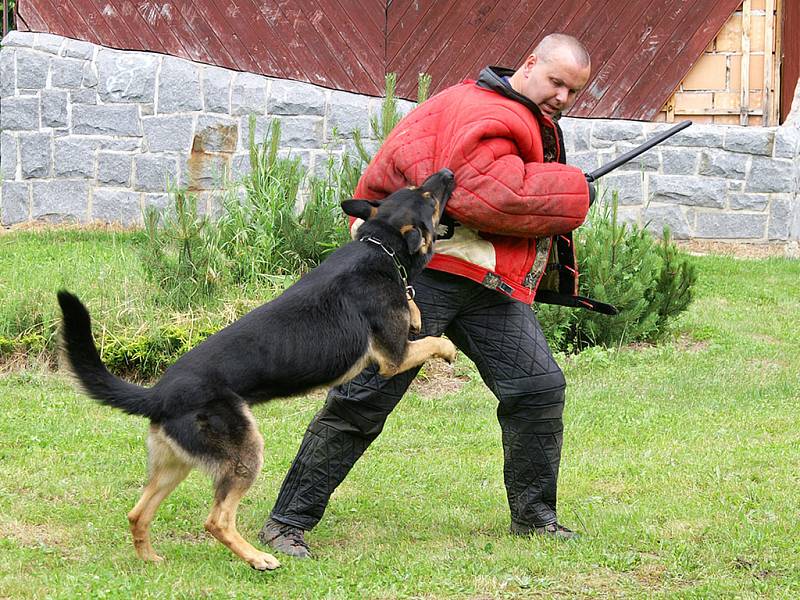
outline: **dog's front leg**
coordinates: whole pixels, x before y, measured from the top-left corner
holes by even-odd
[[[409,305],[410,321],[410,333],[416,334],[420,332],[422,324],[421,319],[421,314],[419,309],[413,299],[408,300]]]
[[[421,339],[408,342],[403,360],[399,365],[381,361],[379,371],[380,375],[387,378],[421,365],[430,358],[441,358],[450,363],[454,362],[456,355],[456,347],[449,339],[429,336]]]

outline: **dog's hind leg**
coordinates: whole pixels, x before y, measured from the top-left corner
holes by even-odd
[[[158,561],[163,559],[156,554],[151,544],[149,531],[152,520],[160,504],[177,486],[188,474],[192,467],[178,456],[166,439],[158,426],[151,426],[148,443],[149,480],[138,503],[128,514],[128,518],[135,548],[138,556],[143,560]]]
[[[257,570],[273,570],[281,565],[274,556],[256,549],[240,535],[236,528],[236,514],[241,499],[251,486],[260,470],[263,460],[263,439],[256,427],[248,408],[243,407],[248,423],[244,436],[236,443],[230,440],[226,440],[228,458],[221,461],[215,466],[214,504],[205,524],[206,530],[238,556]]]

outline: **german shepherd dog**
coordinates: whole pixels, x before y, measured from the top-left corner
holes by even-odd
[[[196,466],[213,477],[214,503],[204,526],[213,536],[257,570],[276,569],[280,564],[272,555],[257,550],[238,533],[235,524],[237,507],[262,467],[264,442],[249,407],[279,397],[298,395],[320,386],[339,384],[351,379],[371,363],[376,363],[382,376],[389,377],[418,365],[435,356],[453,362],[456,350],[449,340],[430,336],[409,342],[409,331],[420,327],[420,315],[410,296],[408,282],[421,272],[432,256],[435,231],[454,186],[454,175],[445,168],[428,178],[421,187],[402,188],[379,203],[353,199],[342,202],[344,213],[364,220],[357,232],[359,238],[344,245],[277,298],[252,311],[192,349],[167,370],[152,388],[139,387],[113,376],[103,365],[92,336],[89,313],[77,297],[64,290],[57,292],[63,318],[61,334],[63,353],[82,390],[99,402],[151,420],[148,441],[149,480],[138,503],[128,515],[136,553],[144,560],[161,561],[150,543],[149,528],[158,506]]]

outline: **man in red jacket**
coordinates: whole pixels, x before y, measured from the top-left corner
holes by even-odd
[[[570,36],[553,33],[542,40],[518,70],[486,67],[477,81],[465,81],[434,96],[406,116],[390,134],[362,176],[355,194],[358,198],[381,199],[402,186],[419,183],[444,166],[454,171],[457,186],[447,205],[447,231],[441,233],[429,268],[413,283],[423,322],[421,335],[446,335],[475,363],[485,383],[497,398],[504,453],[504,476],[511,516],[511,533],[524,535],[535,534],[568,539],[576,535],[557,521],[556,496],[561,449],[565,381],[529,304],[535,300],[609,312],[608,306],[577,296],[577,271],[570,232],[584,221],[594,192],[579,169],[565,164],[564,145],[555,119],[571,106],[590,76],[590,58],[582,45]],[[370,367],[351,382],[330,391],[325,405],[313,419],[283,484],[270,518],[259,535],[262,542],[295,557],[311,556],[303,533],[319,523],[332,493],[373,440],[417,373],[416,369],[386,380]]]

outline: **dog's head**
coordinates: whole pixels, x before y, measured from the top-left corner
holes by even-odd
[[[346,214],[366,221],[380,220],[401,233],[406,243],[409,253],[413,255],[428,255],[432,253],[436,230],[443,215],[446,204],[455,186],[454,174],[448,169],[443,169],[428,177],[420,187],[410,186],[396,191],[380,202],[355,199],[342,201],[342,208]]]

